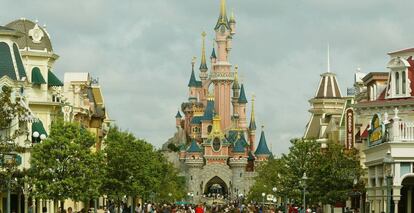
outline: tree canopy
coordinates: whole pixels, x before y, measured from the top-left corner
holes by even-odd
[[[328,143],[327,148],[321,149],[320,143],[313,140],[291,140],[292,145],[287,154],[283,154],[281,158],[267,161],[268,162],[258,168],[258,174],[256,181],[249,194],[249,200],[261,201],[263,192],[267,194],[275,194],[272,190],[273,186],[277,188],[276,196],[285,197],[295,200],[297,204],[302,202],[303,189],[306,184],[306,191],[307,202],[315,204],[319,202],[326,204],[332,204],[345,201],[353,187],[353,183],[355,178],[359,179],[362,173],[357,150],[345,150],[342,145],[335,143]],[[306,181],[301,180],[305,172],[308,178]]]

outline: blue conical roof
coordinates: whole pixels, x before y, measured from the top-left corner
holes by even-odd
[[[244,85],[242,84],[241,83],[240,95],[238,101],[238,103],[245,104],[248,102],[246,97],[244,89]]]
[[[214,116],[214,102],[213,100],[209,100],[208,99],[207,104],[203,117],[202,121],[203,120],[212,120]]]
[[[194,72],[194,68],[191,73],[190,79],[188,85],[188,87],[201,87],[201,82],[196,80],[195,74]]]
[[[187,152],[202,152],[202,149],[198,146],[197,142],[193,139],[191,144],[189,148],[188,147]]]
[[[233,152],[236,153],[244,153],[245,151],[245,147],[243,146],[243,142],[241,140],[237,140],[235,144],[234,145]]]
[[[180,115],[180,111],[177,111],[177,113],[175,117],[178,118],[182,118],[181,113]]]
[[[271,153],[267,145],[266,139],[265,136],[264,132],[262,129],[260,140],[257,148],[255,152],[255,155],[271,155]]]
[[[211,58],[212,58],[216,59],[217,57],[216,56],[215,49],[214,47],[212,51]]]

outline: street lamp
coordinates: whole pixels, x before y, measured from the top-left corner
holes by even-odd
[[[306,174],[306,173],[305,171],[302,177],[303,183],[303,203],[305,211],[306,211],[306,182],[308,178]]]
[[[275,196],[273,202],[274,200],[275,206],[275,210],[276,212],[277,204],[275,200],[276,198],[277,187],[273,187],[272,190],[274,192]]]
[[[389,213],[390,213],[391,205],[391,188],[393,176],[392,171],[392,165],[394,161],[389,150],[383,160],[384,168],[384,173],[386,177],[387,189],[387,205],[386,212]]]
[[[264,199],[266,195],[267,194],[263,192],[262,195],[262,205],[264,208]]]

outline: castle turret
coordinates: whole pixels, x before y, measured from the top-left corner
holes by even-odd
[[[246,109],[246,105],[248,102],[246,98],[244,87],[244,86],[245,85],[241,84],[240,94],[238,100],[238,106],[239,122],[239,126],[244,130],[248,129],[247,128],[247,122]]]
[[[195,73],[194,74],[195,57],[194,57],[192,61],[192,70],[190,78],[188,85],[189,89],[189,101],[192,102],[196,102],[198,98],[198,91],[200,87],[201,89],[202,84],[201,82],[196,80]]]
[[[249,136],[250,147],[250,151],[253,152],[255,151],[255,138],[256,126],[255,117],[254,104],[255,98],[253,95],[252,99],[252,103],[251,116],[250,121],[248,134]]]
[[[181,127],[181,123],[182,117],[180,111],[178,111],[175,117],[176,119],[176,127]]]
[[[259,143],[256,150],[254,154],[255,154],[257,162],[258,161],[263,161],[268,159],[271,155],[272,154],[267,145],[267,143],[264,132],[263,128],[265,128],[262,125],[262,129],[261,136],[259,142]]]
[[[245,179],[244,174],[245,176],[246,167],[248,163],[247,156],[246,146],[248,146],[246,140],[245,142],[244,136],[240,135],[239,131],[236,142],[234,143],[233,150],[233,157],[229,159],[229,164],[232,170],[232,182],[234,186],[235,187],[231,190],[235,192],[233,198],[235,199],[241,192],[245,193],[246,189],[245,184],[242,183]]]
[[[231,31],[231,35],[233,35],[237,32],[235,31],[236,29],[236,23],[235,19],[234,12],[232,11],[229,22],[230,27]]]

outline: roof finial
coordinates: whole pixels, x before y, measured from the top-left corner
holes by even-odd
[[[237,81],[238,81],[238,65],[235,65],[234,72],[234,80]]]
[[[191,62],[192,66],[192,70],[194,70],[194,66],[196,62],[196,58],[198,57],[194,56],[193,57]]]
[[[330,73],[331,72],[330,67],[330,46],[328,42],[327,53],[327,72]]]
[[[226,0],[221,0],[220,15],[220,16],[222,20],[223,21],[224,21],[224,17],[226,17]]]

